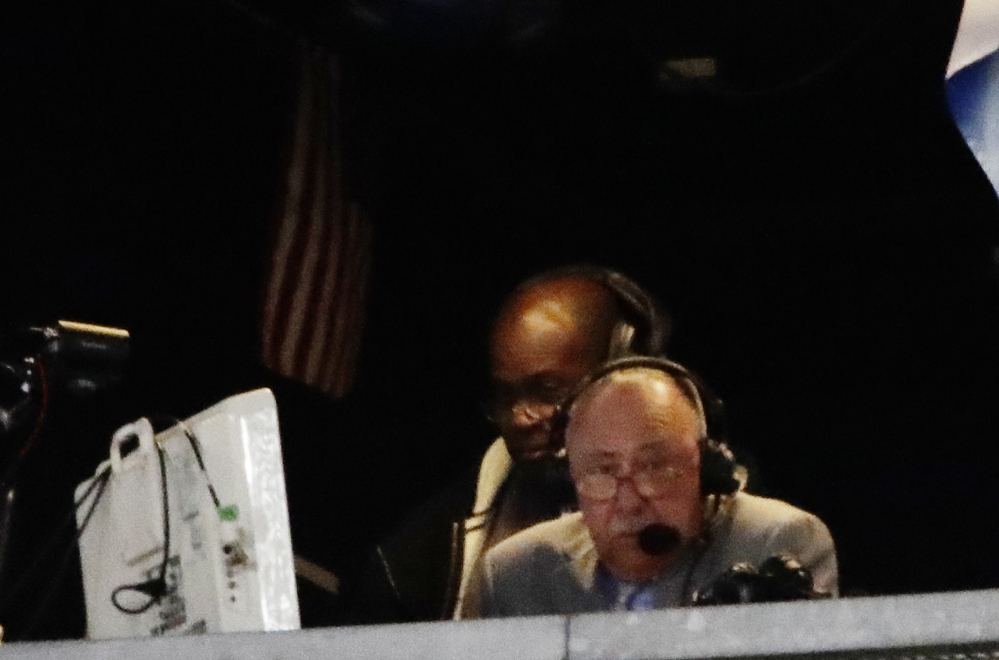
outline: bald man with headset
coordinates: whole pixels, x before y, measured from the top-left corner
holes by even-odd
[[[638,610],[687,605],[714,586],[735,566],[758,567],[772,557],[781,557],[804,569],[795,573],[810,581],[804,595],[836,595],[838,584],[836,555],[829,531],[817,517],[783,502],[745,494],[730,451],[711,438],[698,383],[682,366],[664,359],[626,358],[609,362],[594,373],[560,410],[555,421],[555,435],[563,437],[580,510],[512,535],[486,553],[482,567],[481,613],[485,616],[520,616],[614,610]]]

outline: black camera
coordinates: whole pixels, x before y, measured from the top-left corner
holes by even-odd
[[[737,564],[725,572],[706,588],[695,592],[692,601],[694,605],[716,605],[758,603],[816,599],[829,597],[829,595],[814,590],[812,573],[804,568],[796,558],[786,554],[782,554],[767,558],[757,569],[748,563]]]
[[[26,423],[32,418],[32,413],[53,387],[77,396],[91,394],[122,380],[130,346],[127,330],[69,321],[60,321],[55,325],[44,327],[33,327],[11,333],[0,344],[0,436],[8,434]]]

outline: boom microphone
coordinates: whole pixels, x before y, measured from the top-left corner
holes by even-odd
[[[681,533],[673,527],[659,523],[653,523],[640,530],[638,537],[639,547],[644,553],[655,556],[667,554],[677,548],[681,542]]]

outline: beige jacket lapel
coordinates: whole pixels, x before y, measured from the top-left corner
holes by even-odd
[[[464,537],[462,571],[453,618],[458,619],[472,618],[478,614],[475,610],[477,606],[468,599],[471,579],[482,552],[490,526],[495,515],[493,504],[500,489],[507,477],[512,466],[512,459],[502,438],[498,438],[491,445],[484,456],[479,473],[472,516],[464,521]]]

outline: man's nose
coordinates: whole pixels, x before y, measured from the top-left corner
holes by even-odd
[[[553,416],[555,407],[549,404],[543,404],[526,400],[522,400],[514,403],[512,410],[512,421],[515,426],[522,427],[528,427],[547,422]]]
[[[643,506],[645,499],[639,491],[632,477],[627,476],[618,479],[617,488],[615,495],[615,503],[618,508],[623,511],[633,510]]]

